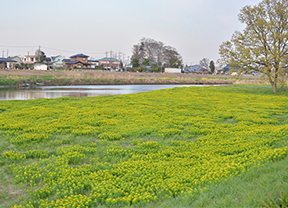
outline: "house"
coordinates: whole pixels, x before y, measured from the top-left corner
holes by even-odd
[[[192,66],[188,66],[187,65],[186,70],[192,73],[208,73],[209,71],[209,70],[201,65],[190,65]]]
[[[42,63],[38,63],[34,64],[34,70],[47,70],[47,65]]]
[[[95,68],[99,66],[99,61],[97,60],[90,60],[88,61],[91,65],[91,68]]]
[[[131,63],[127,63],[129,64],[126,64],[124,68],[126,69],[129,68],[133,68],[133,65]]]
[[[10,67],[12,63],[12,68],[14,68],[14,66],[13,65],[17,62],[11,59],[5,58],[0,58],[0,68],[10,68]]]
[[[52,67],[57,69],[58,68],[63,68],[64,65],[63,64],[64,57],[60,55],[56,55],[58,56],[51,57],[51,63]]]
[[[62,60],[63,66],[66,66],[68,62],[72,61],[69,59],[64,59]]]
[[[233,72],[237,72],[239,69],[235,67],[229,66],[231,65],[227,65],[223,68],[218,70],[218,73],[223,74],[228,74],[232,72],[233,74]]]
[[[39,57],[35,55],[25,55],[23,59],[23,64],[25,64],[29,67],[32,67],[35,63],[39,61]]]
[[[16,62],[12,64],[14,66],[10,66],[10,68],[14,68],[21,67],[22,62],[22,58],[19,56],[15,56],[13,57],[9,57],[10,59],[16,61]]]
[[[120,60],[114,58],[110,58],[106,57],[98,60],[99,62],[99,66],[107,67],[112,68],[120,68]]]
[[[88,63],[88,58],[89,56],[82,54],[77,54],[70,57],[70,62],[68,62],[67,61],[66,66],[72,69],[75,68],[91,68],[91,63]]]

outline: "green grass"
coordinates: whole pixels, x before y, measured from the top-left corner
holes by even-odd
[[[4,130],[0,130],[0,156],[4,152],[12,150],[19,151],[23,154],[30,150],[44,150],[49,151],[49,156],[56,156],[57,148],[73,146],[78,145],[82,147],[92,147],[97,150],[93,154],[89,154],[81,161],[76,160],[71,162],[70,167],[79,168],[84,165],[91,164],[99,169],[105,169],[102,163],[118,164],[120,160],[127,162],[130,158],[125,155],[118,155],[106,154],[109,148],[142,150],[136,147],[139,142],[157,141],[160,146],[172,147],[170,141],[180,142],[184,141],[195,142],[207,137],[219,128],[225,127],[220,135],[244,137],[248,140],[267,140],[278,137],[281,141],[268,143],[269,147],[276,148],[282,148],[288,146],[288,139],[284,132],[253,133],[246,135],[236,129],[242,115],[236,113],[250,114],[244,121],[251,124],[255,130],[264,126],[267,128],[287,125],[288,118],[286,101],[287,91],[280,89],[278,94],[274,94],[269,85],[230,85],[221,87],[198,88],[162,90],[161,91],[120,96],[102,96],[98,98],[72,98],[44,99],[24,101],[9,101],[1,102],[0,115],[10,115],[10,128],[16,128],[18,124],[23,124],[18,128],[26,128],[26,133],[30,131],[35,133],[35,125],[46,123],[45,127],[50,128],[52,123],[60,118],[63,120],[57,124],[62,126],[54,129],[76,129],[82,125],[82,120],[96,128],[101,128],[108,132],[117,129],[116,133],[120,133],[127,125],[131,125],[124,140],[115,141],[101,140],[98,133],[93,133],[89,135],[80,135],[64,132],[49,134],[49,139],[40,142],[32,141],[21,144],[11,144],[8,139],[24,132],[11,130],[9,136]],[[135,204],[126,207],[236,207],[263,207],[260,201],[268,197],[276,201],[278,192],[288,193],[288,156],[283,159],[267,162],[259,166],[250,168],[239,174],[218,182],[214,182],[210,184],[203,184],[193,193],[183,193],[171,198],[162,196],[161,201]],[[10,207],[16,204],[24,204],[29,201],[33,200],[25,190],[30,189],[29,183],[14,183],[15,176],[12,172],[12,165],[27,166],[41,160],[37,158],[30,158],[25,160],[13,161],[0,157],[0,181],[0,207]],[[158,131],[140,131],[142,128],[132,128],[134,123],[141,122],[137,125],[147,124],[152,121],[152,116],[160,116],[159,121],[151,124],[148,129],[154,127],[163,121],[163,127],[170,129],[170,123],[176,124],[184,133],[168,135],[164,137],[160,136]],[[188,122],[191,117],[203,117],[200,123]],[[70,113],[64,114],[70,109],[75,115],[76,122],[69,118]],[[189,127],[196,124],[197,130],[193,134],[189,131]],[[233,128],[237,135],[226,131],[226,127]],[[7,123],[2,120],[0,124],[0,129],[4,128]],[[140,114],[144,119],[139,121],[135,118]],[[191,93],[192,96],[186,99],[184,93]],[[265,98],[265,105],[259,106],[259,103]],[[57,199],[57,196],[53,195],[48,200]],[[124,207],[120,203],[111,207]],[[100,118],[94,122],[89,123],[95,117]],[[149,151],[157,153],[157,148]],[[108,207],[100,203],[98,207]],[[39,183],[37,188],[41,188],[43,184]],[[235,99],[235,97],[244,98],[244,100]],[[66,126],[62,123],[68,119]],[[82,193],[89,195],[88,191]],[[175,119],[169,120],[169,116]],[[210,123],[204,123],[209,119]],[[148,128],[143,125],[142,129]],[[259,116],[260,120],[255,119]]]

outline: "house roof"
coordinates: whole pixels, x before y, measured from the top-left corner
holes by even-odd
[[[70,56],[70,58],[74,58],[78,57],[85,58],[89,57],[89,56],[82,54],[75,54],[77,55]]]
[[[18,62],[7,58],[0,58],[0,62]]]
[[[80,63],[84,65],[92,65],[89,63],[84,63],[80,61],[75,61],[66,63],[68,65]]]
[[[232,71],[230,70],[234,71],[238,71],[238,68],[234,67],[229,66],[231,65],[226,65],[225,67],[217,71]]]
[[[105,58],[107,57],[97,60],[99,61],[116,61],[120,62],[120,60],[113,58],[107,58],[109,57]]]
[[[206,70],[205,69],[203,66],[199,65],[192,65],[190,66],[189,66],[187,70],[194,71]]]

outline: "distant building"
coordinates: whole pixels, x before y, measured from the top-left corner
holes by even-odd
[[[67,61],[66,66],[72,69],[75,68],[91,68],[91,63],[88,63],[88,58],[89,56],[82,54],[77,54],[70,57],[70,62],[68,62]]]
[[[70,59],[64,59],[62,60],[63,66],[66,66],[69,61],[70,63]]]
[[[13,65],[17,62],[11,59],[5,58],[0,58],[0,68],[10,68],[11,64],[13,69]]]
[[[34,64],[34,70],[47,70],[47,65],[42,63],[38,63]]]
[[[90,60],[88,61],[91,65],[91,68],[95,68],[99,66],[99,61],[97,60]]]
[[[187,66],[186,69],[187,71],[192,72],[197,72],[209,70],[201,65],[189,65],[191,66]]]
[[[49,63],[53,66],[52,67],[57,69],[58,68],[63,68],[64,64],[63,63],[64,57],[60,55],[56,55],[58,56],[51,57],[51,63]]]
[[[238,72],[239,69],[235,67],[231,67],[230,65],[227,65],[221,69],[218,70],[218,73],[223,74],[230,74],[228,73]]]
[[[29,67],[31,67],[37,62],[39,62],[39,57],[35,55],[25,55],[23,59],[23,64],[25,64]]]
[[[99,66],[101,66],[109,68],[120,68],[120,60],[114,58],[110,58],[106,57],[98,60],[99,62]]]
[[[13,56],[15,57],[10,57],[10,59],[16,61],[13,65],[12,69],[13,68],[15,68],[17,64],[18,65],[21,66],[22,62],[22,58],[19,56]]]

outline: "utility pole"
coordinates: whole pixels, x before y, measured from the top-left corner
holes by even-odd
[[[38,61],[41,62],[41,57],[40,59],[41,55],[41,46],[39,44],[38,57]]]
[[[119,51],[119,57],[118,55],[120,61],[121,59],[121,51]]]
[[[108,61],[108,52],[107,51],[105,52],[106,56],[106,67],[107,69]]]
[[[9,50],[7,48],[7,54],[6,58],[8,58],[8,56]]]
[[[111,60],[113,52],[114,51],[110,51],[110,58],[109,65],[111,69]]]
[[[2,58],[4,58],[4,49],[2,52]]]

